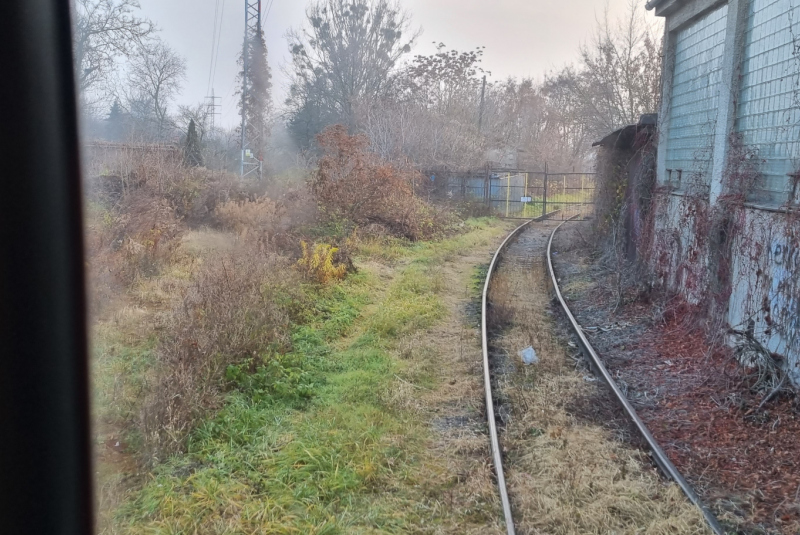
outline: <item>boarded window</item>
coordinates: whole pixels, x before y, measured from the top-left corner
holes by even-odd
[[[725,42],[728,6],[723,6],[710,12],[678,31],[676,38],[675,59],[670,102],[666,157],[667,179],[679,189],[694,189],[707,193],[711,173],[713,150],[721,83],[721,71]]]
[[[797,171],[800,142],[800,102],[797,95],[800,90],[800,64],[798,60],[798,47],[800,43],[800,9],[794,6],[799,0],[751,0],[748,7],[747,22],[739,104],[737,111],[737,129],[747,150],[757,156],[760,179],[752,195],[753,200],[781,205],[790,199],[792,181],[787,175]]]

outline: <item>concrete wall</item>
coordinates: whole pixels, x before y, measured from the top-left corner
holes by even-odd
[[[687,301],[698,306],[714,299],[722,301],[708,307],[709,313],[723,319],[729,328],[749,333],[782,360],[796,386],[800,386],[800,197],[796,178],[781,177],[781,173],[800,170],[800,139],[796,134],[800,108],[800,56],[793,37],[800,32],[800,1],[796,0],[662,0],[653,2],[657,14],[666,17],[663,104],[660,112],[657,175],[661,193],[654,199],[656,214],[650,260],[655,283],[684,296]],[[705,129],[701,160],[707,161],[710,153],[709,176],[703,177],[704,189],[690,189],[675,181],[674,156],[682,121],[687,121],[685,110],[672,97],[676,87],[685,92],[687,72],[700,86],[708,73],[699,57],[697,65],[688,69],[680,52],[686,49],[685,36],[702,26],[703,21],[722,10],[726,11],[724,51],[721,63],[712,66],[720,71],[718,96],[714,94],[715,116],[701,115],[703,124],[713,124],[713,133]]]
[[[662,194],[656,198],[656,216],[654,224],[654,237],[653,250],[650,255],[656,285],[683,296],[691,305],[700,305],[709,293],[709,249],[705,229],[708,225],[709,217],[709,207],[707,202],[692,197],[672,194]]]
[[[798,241],[798,220],[783,213],[756,208],[746,207],[742,215],[741,223],[744,231],[737,234],[733,248],[732,283],[728,314],[728,324],[738,331],[751,331],[756,339],[770,351],[785,358],[785,364],[795,385],[800,385],[800,245]]]

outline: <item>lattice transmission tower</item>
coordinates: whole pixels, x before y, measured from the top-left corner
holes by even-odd
[[[251,137],[262,135],[258,133],[248,135],[247,122],[249,101],[248,100],[248,83],[250,76],[249,54],[251,46],[261,38],[262,0],[245,0],[245,30],[243,50],[242,108],[241,145],[240,175],[244,177],[253,174],[257,174],[259,179],[262,179],[263,163],[252,151],[253,146],[258,140]]]

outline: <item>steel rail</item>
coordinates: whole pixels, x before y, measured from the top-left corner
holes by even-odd
[[[499,491],[508,535],[515,535],[515,531],[510,502],[506,485],[502,462],[502,455],[500,449],[494,407],[489,360],[487,319],[488,307],[488,296],[492,275],[502,253],[506,246],[525,228],[535,220],[531,219],[519,226],[509,234],[496,251],[489,266],[486,277],[482,297],[481,323],[484,381],[487,419],[490,433],[491,447]]]
[[[528,220],[512,231],[499,246],[494,255],[488,269],[482,294],[481,323],[482,350],[487,419],[489,425],[491,448],[499,492],[500,496],[508,535],[515,535],[515,530],[510,502],[506,485],[495,415],[491,381],[488,346],[488,323],[487,319],[488,309],[488,294],[491,280],[494,270],[505,247],[525,228],[533,222],[545,220],[561,211],[557,210],[539,217]]]
[[[588,339],[567,304],[561,292],[552,262],[552,245],[556,233],[569,219],[556,227],[551,234],[547,248],[547,262],[550,275],[556,295],[574,331],[577,335],[585,354],[591,361],[596,371],[612,390],[620,403],[643,437],[647,441],[656,462],[664,474],[678,484],[687,497],[702,513],[707,523],[714,533],[718,535],[727,535],[717,519],[702,501],[694,490],[677,469],[660,446],[627,398],[615,382]]]

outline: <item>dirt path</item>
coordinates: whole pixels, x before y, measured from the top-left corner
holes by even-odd
[[[544,264],[547,239],[555,223],[548,222],[534,225],[510,246],[502,262],[490,296],[497,321],[493,326],[492,354],[496,364],[495,375],[501,403],[500,416],[506,423],[502,441],[506,456],[506,469],[518,531],[523,534],[708,533],[701,515],[685,498],[677,486],[664,483],[645,453],[624,441],[628,432],[624,420],[619,420],[607,401],[608,394],[577,360],[577,349],[557,329],[550,306],[550,292]],[[530,366],[524,365],[516,353],[529,346],[535,348],[540,362]]]

